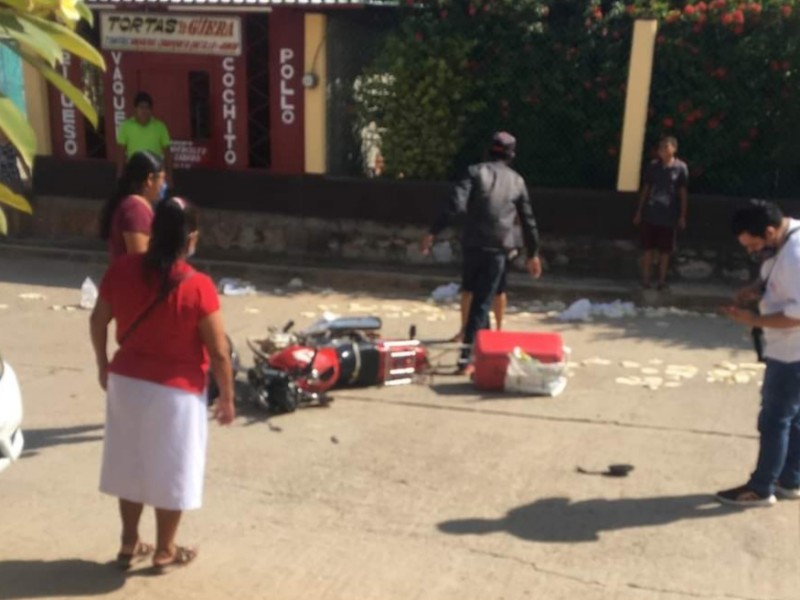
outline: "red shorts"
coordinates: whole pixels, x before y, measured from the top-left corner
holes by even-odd
[[[655,225],[644,222],[641,227],[641,245],[643,250],[656,250],[666,253],[672,253],[675,248],[675,244],[676,232],[674,227]]]

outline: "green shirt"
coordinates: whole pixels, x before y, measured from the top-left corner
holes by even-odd
[[[170,143],[169,133],[165,124],[157,119],[151,117],[146,125],[142,125],[133,117],[126,120],[120,125],[117,136],[118,144],[125,147],[128,159],[137,151],[149,151],[160,157],[164,156],[164,148],[168,147]]]

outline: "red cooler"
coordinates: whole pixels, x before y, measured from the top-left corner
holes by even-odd
[[[509,354],[517,347],[543,363],[558,363],[564,361],[564,352],[562,338],[558,333],[544,333],[480,330],[477,335],[474,350],[474,382],[477,388],[484,390],[500,391],[504,389],[505,377],[509,362]]]

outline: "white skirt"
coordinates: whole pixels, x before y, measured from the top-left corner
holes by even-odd
[[[104,446],[100,485],[100,491],[129,501],[169,510],[189,510],[201,507],[206,455],[208,416],[205,396],[136,379],[109,373],[107,395],[107,411]]]

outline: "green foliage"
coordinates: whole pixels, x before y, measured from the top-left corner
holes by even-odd
[[[730,0],[695,1],[505,0],[437,0],[408,7],[402,26],[391,37],[367,74],[380,93],[356,98],[362,123],[374,120],[384,132],[382,148],[388,175],[429,178],[446,176],[481,156],[492,130],[507,129],[519,138],[518,168],[537,185],[609,188],[615,182],[633,22],[637,18],[660,19],[648,128],[648,150],[663,134],[677,135],[682,153],[693,169],[693,189],[730,193],[767,193],[774,190],[775,177],[785,165],[800,164],[800,138],[795,118],[798,89],[800,7],[795,0],[768,0],[744,3]]]
[[[104,68],[104,61],[99,52],[74,31],[77,24],[83,19],[91,22],[92,14],[81,0],[0,0],[0,42],[7,46],[74,102],[76,106],[93,125],[97,125],[97,113],[85,95],[62,76],[57,69],[64,52],[69,52],[100,68]],[[36,141],[34,131],[21,112],[8,97],[0,93],[0,129],[17,149],[23,161],[31,167],[36,152]],[[31,207],[25,198],[0,183],[0,203],[31,214]],[[0,234],[6,234],[6,219],[0,212]]]

